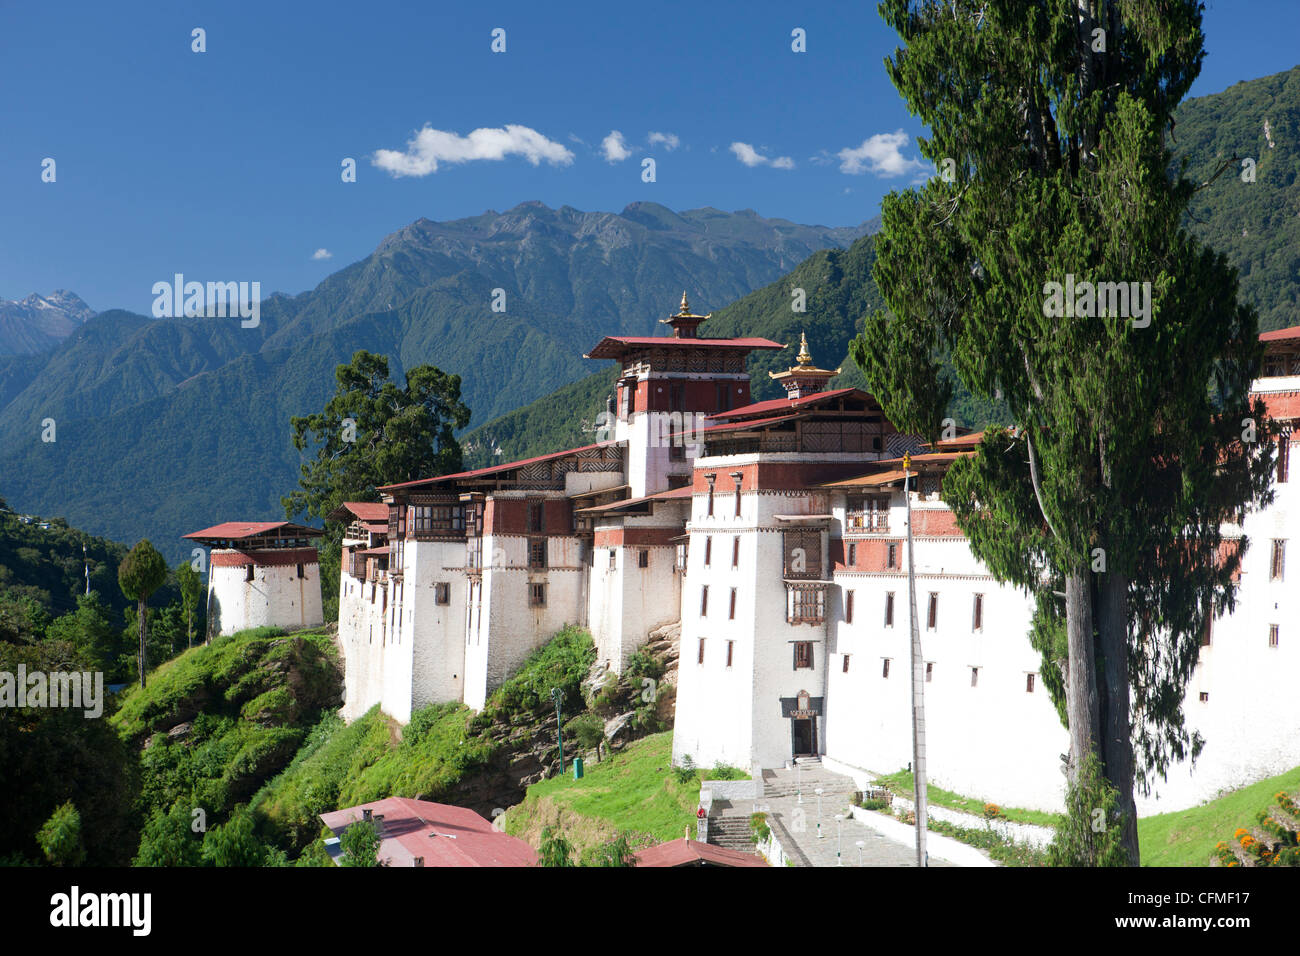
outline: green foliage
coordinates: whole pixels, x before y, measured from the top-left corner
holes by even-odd
[[[739,768],[724,763],[718,762],[714,766],[708,773],[707,779],[721,781],[743,780],[750,779],[751,774]]]
[[[186,627],[187,647],[193,646],[195,634],[195,614],[200,605],[203,589],[203,583],[201,577],[190,562],[182,562],[175,570],[175,575],[181,594],[181,604],[184,614]]]
[[[147,599],[166,581],[167,567],[165,560],[147,540],[140,540],[118,566],[118,582],[123,594],[137,602],[139,640],[137,661],[140,687],[144,689],[148,665],[147,640],[148,619],[146,612]]]
[[[383,865],[378,859],[378,855],[381,839],[373,823],[369,821],[358,821],[351,824],[344,830],[340,840],[342,854],[339,860],[339,865],[347,867],[379,867]]]
[[[560,831],[547,827],[542,832],[540,844],[538,850],[538,866],[547,867],[570,867],[574,866],[572,859],[573,848]]]
[[[639,688],[642,684],[643,679],[658,681],[663,677],[667,666],[664,660],[642,648],[635,651],[628,659],[623,672],[624,679],[631,685]]]
[[[141,837],[140,846],[133,865],[143,867],[162,867],[197,866],[201,864],[202,837],[193,828],[194,817],[183,801],[178,801],[167,809],[154,811],[145,827]]]
[[[6,634],[6,603],[29,599],[44,610],[47,619],[76,609],[78,599],[86,590],[85,567],[89,565],[91,590],[98,592],[111,611],[110,617],[117,618],[128,603],[117,584],[117,568],[128,550],[119,543],[90,535],[70,526],[64,519],[23,516],[0,508],[0,640],[16,640]]]
[[[269,853],[257,837],[255,819],[247,805],[239,805],[232,814],[226,823],[208,830],[202,841],[201,858],[204,865],[219,867],[254,867],[267,865]]]
[[[120,659],[130,646],[120,628],[114,625],[111,619],[111,609],[102,603],[97,592],[77,597],[76,609],[57,618],[49,624],[45,634],[52,640],[67,642],[77,648],[93,669],[104,673],[106,683],[112,683],[125,676],[120,666]]]
[[[581,706],[580,683],[587,674],[595,658],[595,649],[589,631],[573,626],[564,629],[547,643],[529,655],[518,671],[501,685],[489,698],[485,711],[491,716],[506,720],[525,715],[539,716],[555,707],[550,695],[552,688],[559,688],[563,694],[563,708],[571,711]]]
[[[96,866],[125,865],[136,845],[138,829],[131,812],[139,787],[134,755],[119,738],[108,719],[115,702],[109,696],[101,718],[87,718],[85,709],[50,707],[0,708],[0,807],[0,857],[39,858],[36,833],[58,808],[69,801],[79,809],[87,865]],[[91,666],[79,649],[66,641],[45,640],[31,646],[0,642],[0,672],[16,673],[21,664],[30,672],[89,671]]]
[[[1075,867],[1126,866],[1130,863],[1122,841],[1124,822],[1116,790],[1102,774],[1100,762],[1095,754],[1090,753],[1081,761],[1076,780],[1067,786],[1065,819],[1057,826],[1054,839],[1047,851],[1047,865]]]
[[[574,741],[582,750],[596,749],[598,761],[601,754],[601,748],[606,742],[604,731],[605,722],[599,715],[592,713],[585,713],[571,719],[564,726],[565,739]]]
[[[626,833],[619,833],[615,838],[607,842],[588,848],[581,856],[581,866],[590,867],[635,867],[635,853]]]
[[[682,757],[678,765],[673,768],[674,775],[678,783],[682,784],[686,784],[698,778],[698,772],[693,759],[688,753]]]
[[[295,851],[311,844],[320,830],[319,814],[348,805],[340,799],[340,792],[388,751],[390,743],[389,723],[376,707],[348,726],[336,714],[328,713],[316,724],[288,767],[265,786],[251,802],[256,812],[264,820],[277,845]],[[413,740],[411,729],[430,709],[426,708],[415,714],[404,735],[404,741]]]
[[[751,836],[754,844],[764,844],[770,839],[771,833],[770,826],[767,821],[767,817],[766,813],[759,812],[751,813],[750,822]]]
[[[77,866],[84,862],[86,853],[81,834],[81,816],[70,799],[59,806],[37,832],[37,841],[47,861],[53,866]]]

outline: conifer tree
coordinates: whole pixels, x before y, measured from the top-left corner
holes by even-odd
[[[879,10],[904,43],[885,64],[896,88],[932,133],[919,147],[939,173],[922,187],[885,197],[875,276],[889,309],[869,316],[852,354],[896,425],[934,439],[941,430],[936,356],[948,351],[962,381],[978,398],[1007,400],[1015,426],[987,429],[976,456],[954,462],[942,491],[975,553],[999,579],[1021,586],[1036,599],[1030,639],[1043,656],[1042,678],[1069,729],[1072,786],[1093,753],[1115,796],[1107,825],[1120,827],[1122,852],[1106,856],[1138,863],[1134,793],[1203,744],[1185,725],[1181,703],[1209,617],[1231,610],[1241,550],[1223,539],[1220,522],[1244,508],[1267,503],[1270,459],[1263,405],[1248,395],[1261,358],[1256,313],[1238,300],[1236,271],[1185,229],[1185,210],[1196,188],[1171,161],[1172,114],[1199,72],[1203,51],[1200,4],[1191,0],[945,0],[938,2],[884,1]],[[1209,188],[1250,188],[1231,175]]]
[[[140,687],[145,688],[147,661],[146,641],[148,628],[146,603],[148,599],[166,580],[168,568],[164,558],[147,539],[138,542],[121,562],[118,569],[119,585],[124,595],[137,602],[137,615],[139,639],[138,668]]]

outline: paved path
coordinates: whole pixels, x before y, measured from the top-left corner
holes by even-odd
[[[914,847],[893,841],[848,816],[849,794],[857,788],[850,778],[835,774],[815,763],[802,765],[797,769],[764,770],[765,797],[758,802],[758,810],[768,812],[768,819],[784,849],[798,866],[837,866],[837,841],[842,866],[897,867],[915,866]],[[930,866],[952,866],[947,862],[932,858]],[[837,824],[835,814],[844,814],[844,819]],[[819,808],[818,787],[823,790]]]

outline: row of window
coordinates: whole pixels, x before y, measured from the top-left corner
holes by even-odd
[[[732,536],[732,546],[730,567],[734,569],[739,567],[740,546],[740,535]],[[703,560],[704,567],[712,567],[712,535],[706,535],[705,538],[704,561]]]
[[[1035,693],[1037,673],[1026,673],[1026,684],[1025,689],[1027,693]],[[970,675],[970,687],[977,687],[980,672],[982,668],[975,666],[969,667]],[[892,658],[882,658],[882,678],[887,680],[890,676]],[[933,677],[935,662],[927,662],[925,666],[925,682],[931,682]],[[845,653],[842,657],[842,672],[849,673],[851,655]]]
[[[246,566],[246,581],[250,582],[254,581],[255,565],[250,564]],[[298,563],[296,566],[296,577],[300,579],[305,578],[305,571],[304,564]]]
[[[706,511],[707,516],[711,517],[715,516],[715,482],[717,477],[716,473],[709,473],[704,476],[708,487]],[[734,472],[730,474],[734,485],[734,517],[741,517],[741,485],[743,476],[741,472]]]
[[[793,652],[793,666],[795,670],[813,668],[813,642],[792,642]],[[726,661],[725,666],[729,668],[733,665],[734,648],[735,640],[725,640]],[[703,665],[705,661],[706,638],[700,637],[698,641],[697,656],[697,664]]]

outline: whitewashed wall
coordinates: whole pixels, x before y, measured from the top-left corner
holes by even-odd
[[[210,602],[214,601],[218,617],[217,633],[224,635],[259,626],[286,627],[313,627],[323,624],[323,615],[319,567],[314,561],[304,564],[304,577],[298,578],[296,563],[285,566],[254,566],[253,581],[246,580],[247,568],[209,565]],[[214,550],[213,555],[233,553],[228,551]]]

